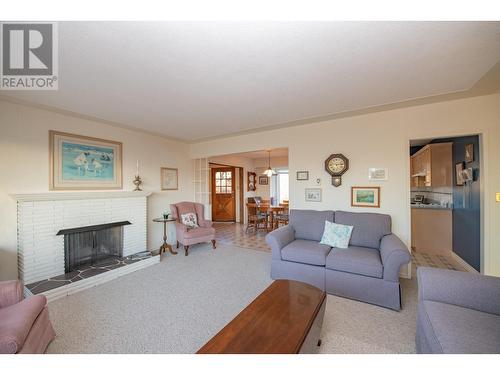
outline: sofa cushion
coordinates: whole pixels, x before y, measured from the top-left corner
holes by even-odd
[[[340,271],[367,276],[379,278],[383,278],[383,266],[381,260],[379,251],[376,249],[364,247],[350,246],[346,249],[332,248],[326,259],[326,268],[328,269]]]
[[[281,250],[281,256],[283,260],[313,265],[325,266],[326,257],[332,247],[320,244],[316,241],[296,239],[282,249]]]
[[[353,226],[353,229],[350,242],[351,245],[379,249],[382,237],[391,233],[391,218],[389,215],[372,213],[359,213],[340,211],[335,211],[335,223],[346,225]]]
[[[348,248],[351,235],[353,227],[345,225],[333,223],[325,220],[325,227],[324,232],[320,244],[328,245],[332,247],[343,248],[345,249]]]
[[[334,222],[334,211],[300,210],[290,210],[289,217],[289,223],[295,231],[295,238],[298,239],[311,240],[319,242],[321,239],[324,231],[325,221]]]
[[[187,230],[188,231],[184,233],[184,239],[188,239],[197,238],[213,235],[215,234],[215,228],[211,227],[197,227],[195,228],[191,228]]]
[[[458,306],[434,301],[423,301],[423,307],[424,313],[421,321],[427,340],[431,346],[433,352],[455,354],[461,353],[465,354],[484,353],[500,353],[500,316]]]
[[[13,354],[21,350],[34,322],[46,304],[46,297],[42,295],[36,295],[30,297],[10,306],[0,309],[0,353]]]

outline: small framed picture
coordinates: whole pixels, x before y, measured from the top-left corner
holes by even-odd
[[[297,171],[296,174],[296,180],[299,181],[305,181],[309,180],[309,172],[307,171]]]
[[[266,176],[259,176],[259,184],[262,185],[268,185],[269,183],[269,178]]]
[[[356,207],[369,207],[380,208],[380,187],[351,187],[351,206]]]
[[[462,186],[464,185],[464,181],[462,171],[464,170],[465,164],[464,162],[460,162],[455,164],[456,180],[456,185],[458,186]]]
[[[161,170],[161,190],[178,190],[178,169],[176,168],[170,168],[162,167]]]
[[[467,144],[465,147],[465,162],[468,163],[473,162],[474,160],[474,144]]]
[[[310,202],[321,202],[322,200],[322,189],[320,188],[306,188],[305,191],[305,201]]]
[[[386,168],[369,168],[368,173],[368,177],[370,181],[383,181],[388,180],[388,169]]]

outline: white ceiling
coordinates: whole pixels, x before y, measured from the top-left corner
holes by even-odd
[[[189,141],[225,135],[293,121],[469,89],[500,59],[500,22],[253,22],[212,23],[150,22],[64,22],[59,24],[59,91],[5,92],[9,96],[46,106],[54,107]]]

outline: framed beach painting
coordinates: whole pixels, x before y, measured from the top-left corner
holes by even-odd
[[[162,167],[161,170],[161,190],[178,190],[178,169],[176,168],[170,168]]]
[[[49,186],[50,190],[91,190],[114,189],[122,189],[122,143],[113,141],[54,131],[49,131],[49,146],[50,178]]]
[[[373,207],[377,208],[380,207],[380,187],[351,187],[351,206],[356,207]]]

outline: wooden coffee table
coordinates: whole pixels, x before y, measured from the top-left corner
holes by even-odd
[[[196,353],[199,354],[231,354],[279,354],[312,353],[320,344],[319,338],[325,310],[326,300],[326,293],[315,287],[301,282],[286,280],[278,280],[273,283]]]

